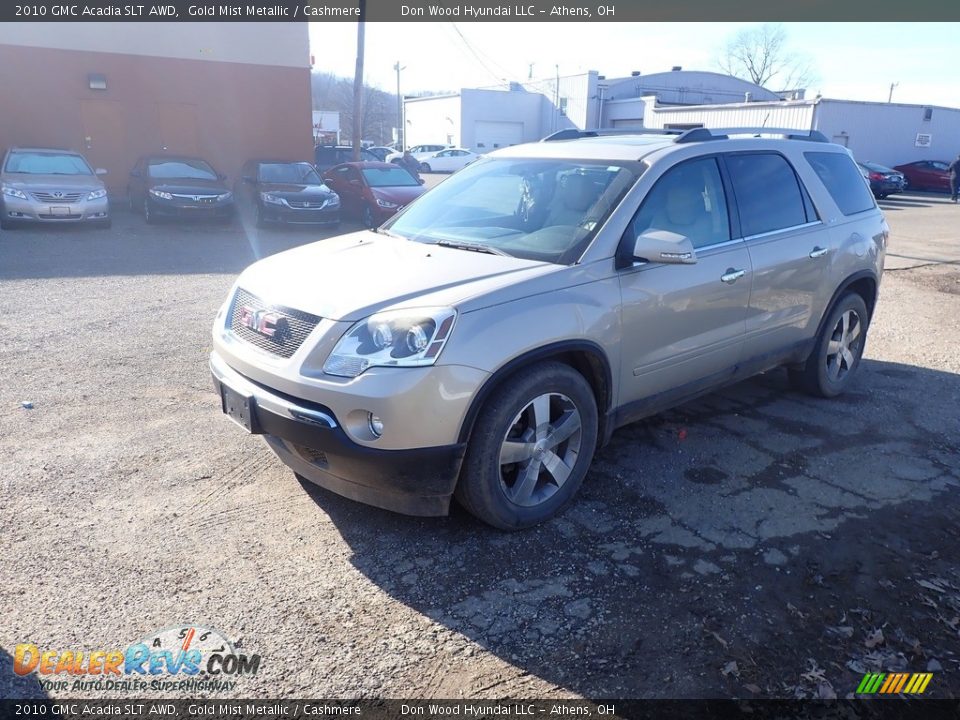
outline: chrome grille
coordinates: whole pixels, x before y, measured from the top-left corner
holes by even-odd
[[[58,193],[55,192],[51,193],[38,191],[31,193],[36,200],[45,203],[77,203],[81,198],[83,193],[66,192]]]
[[[207,204],[216,202],[218,195],[201,195],[185,194],[171,193],[172,197],[179,200],[187,200],[189,201]]]
[[[299,209],[303,208],[322,209],[327,203],[327,201],[300,201],[288,200],[287,203],[290,207]]]
[[[235,336],[267,352],[285,358],[292,356],[321,319],[317,316],[289,308],[267,304],[259,298],[242,289],[238,288],[231,307],[230,328]],[[268,336],[244,324],[241,319],[261,312],[274,313],[279,318],[273,324],[274,336]]]

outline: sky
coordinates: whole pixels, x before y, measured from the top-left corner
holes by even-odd
[[[626,76],[636,69],[644,74],[671,70],[677,64],[688,70],[718,70],[716,60],[727,40],[741,29],[754,26],[748,23],[493,23],[465,22],[393,23],[371,22],[366,24],[365,81],[389,92],[396,92],[395,62],[402,65],[401,92],[439,91],[495,85],[507,80],[525,81],[530,76],[541,78],[568,75],[594,70],[609,78]],[[957,59],[960,55],[960,23],[862,23],[783,23],[790,50],[806,56],[819,78],[808,89],[807,98],[820,93],[825,97],[858,100],[886,101],[894,82],[893,102],[960,107],[960,83]],[[310,23],[311,52],[315,59],[314,69],[352,78],[356,56],[356,23]]]

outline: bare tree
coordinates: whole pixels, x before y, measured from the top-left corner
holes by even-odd
[[[740,30],[726,43],[717,62],[718,67],[728,74],[754,83],[772,90],[785,90],[804,89],[818,79],[809,57],[789,49],[786,30],[781,24],[768,24]]]

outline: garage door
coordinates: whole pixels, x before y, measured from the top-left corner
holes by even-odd
[[[479,152],[490,151],[498,148],[523,143],[523,122],[477,121],[475,125],[475,147]]]
[[[640,129],[644,127],[642,119],[619,119],[611,121],[614,129]]]

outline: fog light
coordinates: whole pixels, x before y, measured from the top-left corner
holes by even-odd
[[[383,430],[384,428],[382,420],[377,416],[372,413],[368,413],[368,427],[373,435],[378,438],[382,436]]]

